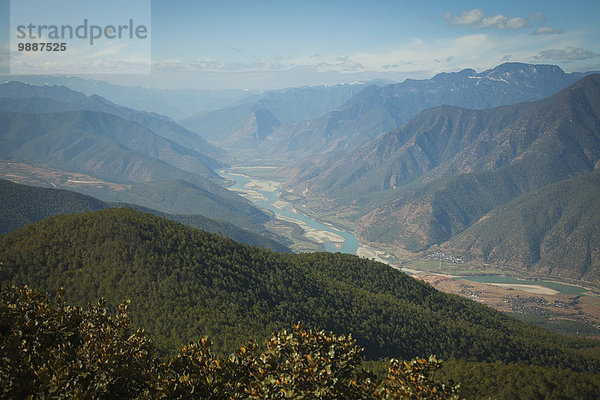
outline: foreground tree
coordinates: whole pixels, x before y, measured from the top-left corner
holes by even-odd
[[[387,378],[380,380],[361,367],[362,350],[351,337],[314,329],[307,329],[301,324],[294,325],[292,330],[275,334],[267,340],[262,350],[252,341],[226,358],[213,355],[207,338],[185,347],[176,355],[161,362],[156,355],[151,342],[142,330],[132,331],[128,314],[128,303],[122,304],[114,317],[109,316],[103,301],[86,309],[66,305],[61,290],[53,304],[47,296],[26,287],[18,289],[13,287],[2,291],[0,298],[0,392],[1,398],[144,399],[435,399],[457,398],[456,387],[439,384],[432,377],[440,362],[434,358],[413,360],[409,362],[390,361]]]

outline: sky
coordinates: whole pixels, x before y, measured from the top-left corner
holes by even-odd
[[[517,62],[558,65],[567,72],[600,71],[600,0],[542,1],[416,1],[382,0],[356,1],[319,0],[152,0],[151,5],[151,71],[149,75],[119,74],[120,66],[115,64],[111,75],[95,76],[116,83],[168,88],[241,89],[269,89],[383,79],[401,81],[407,78],[424,79],[441,72],[456,72],[468,67],[480,71],[491,68],[504,62]],[[10,0],[0,0],[0,72],[7,73],[10,31]]]

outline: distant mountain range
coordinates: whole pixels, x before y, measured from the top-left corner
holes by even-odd
[[[362,239],[384,247],[423,252],[436,246],[466,258],[527,269],[534,272],[596,281],[599,259],[594,207],[584,207],[596,183],[594,172],[600,168],[599,77],[580,73],[567,74],[555,66],[508,63],[480,73],[470,70],[436,76],[431,79],[379,86],[362,83],[271,91],[250,102],[188,119],[186,124],[204,124],[204,139],[165,116],[125,108],[96,95],[88,96],[61,86],[33,86],[14,81],[0,86],[0,173],[18,182],[73,189],[107,201],[132,203],[173,214],[200,214],[262,233],[269,216],[215,182],[224,182],[214,169],[225,167],[226,152],[205,140],[222,143],[235,154],[277,161],[309,155],[279,170],[291,177],[282,193],[314,206],[324,218],[343,215]],[[577,244],[559,254],[551,244],[561,240]],[[519,219],[519,213],[536,209],[539,220]],[[586,184],[591,189],[566,200],[558,193],[581,191]],[[298,122],[332,107],[338,109],[315,119]],[[510,228],[521,230],[511,237],[502,221],[511,221]]]
[[[285,89],[267,92],[260,98],[254,101],[207,113],[203,113],[181,120],[181,124],[214,143],[225,145],[238,143],[229,136],[242,136],[246,125],[252,120],[255,113],[269,113],[280,124],[290,123],[315,118],[340,106],[368,86],[386,84],[386,81],[374,81],[372,82],[359,82],[350,84],[326,85]],[[252,144],[256,147],[263,141],[264,137],[259,141]],[[259,126],[260,131],[265,127]]]
[[[588,215],[589,224],[579,220],[584,216],[570,207],[580,207],[580,203],[572,202],[558,215],[555,210],[563,199],[547,195],[535,198],[546,208],[538,213],[554,215],[541,225],[524,226],[525,234],[537,237],[527,249],[518,249],[514,246],[528,246],[509,237],[500,238],[491,233],[478,236],[471,246],[464,235],[461,242],[457,236],[470,227],[500,213],[500,208],[549,185],[597,170],[600,166],[600,75],[591,75],[553,96],[539,101],[484,110],[473,110],[450,106],[442,106],[425,111],[401,127],[344,155],[330,156],[299,173],[286,187],[309,202],[324,196],[335,200],[338,210],[353,210],[358,234],[369,241],[419,251],[450,240],[448,247],[465,250],[473,249],[486,260],[511,263],[557,275],[596,280],[600,269],[600,242],[596,233],[600,227],[594,224],[595,219]],[[563,263],[566,255],[554,258],[541,253],[552,243],[562,247],[569,237],[578,240],[577,248],[587,256],[569,259],[567,266]],[[561,242],[556,236],[543,243],[545,236],[558,223],[580,231],[572,237],[567,229]],[[564,182],[565,186],[582,191],[586,185]],[[523,208],[516,203],[503,212],[517,212]],[[590,200],[584,193],[573,192],[574,198]],[[600,211],[591,204],[586,212],[596,215]],[[587,178],[593,192],[593,175]],[[486,223],[486,228],[503,230]],[[512,251],[516,258],[507,258]],[[532,200],[520,199],[530,205]],[[505,221],[510,220],[506,214],[502,214]],[[503,246],[496,245],[502,239]],[[297,165],[296,171],[304,169]]]
[[[220,179],[212,168],[223,165],[216,161],[166,139],[137,123],[108,113],[88,111],[71,111],[55,113],[35,113],[7,112],[1,111],[0,116],[2,130],[0,138],[0,158],[35,163],[58,163],[74,170],[93,174],[104,178],[132,183],[161,179],[180,179],[198,183],[201,175],[215,179]]]
[[[547,97],[569,86],[585,75],[581,73],[564,73],[558,66],[514,63],[507,63],[477,74],[472,68],[455,73],[443,73],[426,80],[407,80],[401,83],[381,86],[368,86],[334,110],[314,119],[284,124],[267,137],[259,147],[261,153],[274,154],[312,155],[316,154],[349,150],[379,136],[384,133],[398,128],[424,110],[441,105],[451,105],[475,109],[482,109],[542,99]]]
[[[209,143],[198,135],[184,128],[171,119],[162,115],[154,113],[139,111],[117,105],[98,95],[86,96],[82,93],[74,91],[63,86],[34,86],[14,81],[0,85],[0,111],[6,111],[36,113],[44,113],[72,111],[80,111],[84,110],[112,114],[137,123],[151,130],[156,134],[198,153],[206,164],[212,168],[218,168],[223,166],[222,159],[225,153],[223,150]]]
[[[17,80],[24,83],[37,86],[63,86],[77,92],[82,92],[88,96],[99,95],[115,103],[131,108],[166,115],[174,119],[179,119],[191,116],[198,113],[204,113],[236,105],[241,103],[254,101],[262,96],[263,92],[256,90],[244,90],[240,89],[232,90],[182,89],[161,89],[136,86],[129,86],[112,84],[107,82],[93,79],[85,79],[73,76],[17,75],[5,75],[0,77],[0,82],[8,82]]]

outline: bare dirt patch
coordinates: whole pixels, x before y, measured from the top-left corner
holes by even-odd
[[[115,183],[101,180],[91,176],[80,173],[58,171],[44,164],[36,165],[32,165],[16,162],[0,161],[0,177],[17,183],[36,186],[69,189],[86,188],[107,189],[118,191],[130,189],[131,185]]]

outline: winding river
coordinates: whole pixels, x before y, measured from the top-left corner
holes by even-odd
[[[280,186],[277,182],[260,180],[238,173],[232,173],[226,170],[219,171],[219,174],[235,182],[233,186],[229,187],[230,190],[238,191],[260,208],[274,212],[279,219],[287,220],[298,224],[306,231],[315,232],[317,236],[321,238],[323,249],[329,252],[338,252],[352,254],[356,254],[360,244],[354,234],[337,229],[329,225],[320,222],[300,213],[290,204],[279,199]]]

